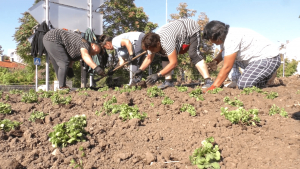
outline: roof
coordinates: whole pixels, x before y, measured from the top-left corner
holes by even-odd
[[[14,62],[12,62],[8,60],[4,61],[0,61],[0,67],[11,68],[22,68],[20,69],[25,68],[25,65]]]

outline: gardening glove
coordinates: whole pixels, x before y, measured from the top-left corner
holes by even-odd
[[[135,56],[135,54],[132,54],[131,56],[130,54],[127,61],[130,63],[132,62],[132,60]]]
[[[138,77],[142,76],[143,71],[140,69],[139,69],[134,72],[133,73],[133,77]]]
[[[113,72],[114,68],[112,68],[108,71],[107,75],[110,76],[112,76],[114,74],[114,70]]]
[[[69,78],[73,78],[74,77],[74,73],[73,68],[71,68],[69,67],[67,71],[67,75]]]
[[[94,68],[94,72],[99,75],[104,76],[104,72],[105,73],[103,69],[101,68],[99,67],[101,66],[97,66]]]
[[[159,78],[158,74],[154,73],[156,74],[153,74],[147,77],[146,82],[147,84],[151,85],[155,84],[155,83]]]
[[[218,88],[216,86],[212,85],[210,87],[203,90],[202,91],[204,94],[208,92],[210,90],[214,90],[212,89]]]

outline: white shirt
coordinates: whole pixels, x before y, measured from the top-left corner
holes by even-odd
[[[141,51],[142,51],[141,43],[143,38],[145,34],[141,32],[127,32],[129,33],[124,33],[117,36],[112,40],[112,44],[114,48],[118,54],[119,55],[124,55],[128,54],[128,50],[127,50],[126,46],[121,46],[121,40],[124,39],[128,39],[131,43],[133,46],[134,50],[136,54]]]
[[[279,50],[278,47],[269,40],[263,36],[256,32],[249,29],[243,28],[232,28],[230,27],[224,43],[221,45],[221,49],[224,51],[224,55],[225,57],[234,53],[237,52],[236,62],[237,61],[247,61],[248,63],[262,59],[271,58],[275,57],[279,54]]]

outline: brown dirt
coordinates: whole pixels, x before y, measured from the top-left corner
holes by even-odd
[[[176,88],[168,88],[164,91],[171,99],[175,101],[173,105],[161,105],[162,97],[150,98],[146,95],[146,89],[130,93],[121,94],[112,90],[106,92],[86,91],[90,96],[81,96],[76,92],[71,92],[72,104],[68,106],[53,106],[50,99],[39,99],[39,103],[27,104],[20,102],[22,96],[10,95],[10,101],[0,100],[12,105],[14,113],[10,115],[0,115],[1,120],[5,118],[22,122],[20,131],[8,133],[0,131],[0,163],[15,168],[73,168],[69,166],[71,159],[82,160],[84,168],[198,168],[191,165],[188,159],[195,149],[201,147],[201,141],[208,137],[213,136],[221,151],[222,159],[220,163],[222,169],[255,169],[280,169],[295,169],[300,167],[300,122],[300,94],[296,94],[300,83],[299,77],[281,78],[283,85],[262,89],[266,91],[274,91],[279,93],[279,97],[272,100],[266,99],[263,94],[253,93],[249,95],[242,95],[240,90],[226,88],[218,94],[205,94],[205,101],[197,101],[187,95],[192,89],[187,92],[178,93]],[[86,114],[88,124],[86,129],[90,134],[87,141],[55,150],[48,140],[48,135],[56,124],[66,121],[76,114]],[[220,107],[231,107],[223,102],[224,96],[229,96],[232,100],[235,96],[244,103],[246,109],[259,108],[260,126],[254,126],[242,127],[238,125],[233,125],[220,114]],[[127,103],[137,105],[142,112],[148,113],[148,118],[142,122],[136,119],[124,122],[116,115],[108,116],[104,114],[95,115],[95,111],[100,109],[105,100],[110,99],[115,94],[118,103]],[[42,111],[50,114],[46,118],[44,123],[32,123],[28,119],[33,110]],[[268,111],[273,104],[285,109],[289,113],[289,118],[284,118],[279,115],[269,116]],[[188,103],[194,105],[197,111],[197,116],[192,117],[187,113],[178,111],[183,103]],[[81,157],[80,146],[84,146],[86,157]],[[163,163],[168,161],[180,161],[176,163]],[[105,94],[109,94],[107,98],[101,98]],[[154,108],[149,104],[154,103]]]

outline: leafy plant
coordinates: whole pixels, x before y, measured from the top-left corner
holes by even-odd
[[[201,88],[198,88],[194,90],[189,93],[189,96],[192,97],[196,98],[197,101],[201,100],[202,102],[204,99],[204,97],[203,97]]]
[[[198,168],[203,169],[209,169],[207,168],[214,169],[219,169],[220,167],[219,162],[221,158],[221,154],[220,154],[218,145],[215,145],[213,137],[210,137],[201,142],[202,146],[194,151],[193,155],[188,158],[190,158],[190,162],[194,165],[197,165]]]
[[[23,90],[13,89],[8,92],[11,94],[22,94],[23,92]]]
[[[296,94],[300,94],[300,90],[297,90]]]
[[[98,90],[99,92],[108,91],[110,89],[108,88],[110,87],[106,86],[102,88],[99,88]]]
[[[79,95],[80,95],[83,96],[81,95],[88,96],[89,96],[87,92],[80,92]]]
[[[213,61],[213,59],[212,55],[207,55],[206,57],[206,61],[205,59],[206,63],[209,63]]]
[[[41,91],[40,97],[45,98],[49,98],[53,95],[53,91],[43,91],[42,93]]]
[[[50,133],[49,134],[49,140],[52,144],[53,147],[57,147],[61,146],[64,147],[68,145],[69,144],[73,144],[77,142],[82,142],[86,141],[85,138],[85,137],[87,134],[88,133],[84,130],[84,126],[85,128],[87,124],[86,120],[86,116],[84,115],[78,116],[80,115],[75,115],[77,116],[71,117],[71,118],[68,122],[64,122],[53,127],[54,131]]]
[[[225,108],[222,107],[221,110],[221,115],[224,115],[226,119],[230,121],[230,122],[234,124],[251,125],[249,124],[255,125],[260,122],[260,118],[258,116],[258,110],[256,109],[251,109],[248,111],[247,111],[241,107],[240,107],[236,110],[230,111],[229,112],[227,107]]]
[[[135,105],[134,107],[130,106],[129,106],[126,104],[121,104],[119,110],[120,110],[120,114],[119,117],[121,117],[123,121],[124,121],[136,118],[142,120],[144,120],[147,116],[147,114],[145,113],[140,114],[139,111],[138,107]]]
[[[133,92],[137,90],[141,90],[141,89],[140,85],[138,88],[135,86],[129,87],[131,86],[125,85],[124,85],[122,89],[118,90],[121,92],[119,93],[129,92]]]
[[[164,96],[165,95],[163,91],[156,86],[154,86],[152,87],[147,89],[147,94],[151,99],[151,97]]]
[[[154,107],[154,103],[150,103],[151,106]]]
[[[95,115],[99,116],[101,113],[101,111],[96,110]]]
[[[273,99],[278,97],[278,93],[276,92],[269,92],[271,93],[266,93],[266,98],[269,99]]]
[[[11,106],[8,104],[7,104],[0,102],[0,114],[11,114],[12,112]]]
[[[120,91],[120,88],[119,87],[115,87],[114,91]]]
[[[5,99],[7,102],[9,100],[9,96],[10,95],[6,94]]]
[[[83,164],[81,159],[78,163],[73,159],[70,161],[70,166],[72,166],[75,168],[79,168],[83,169]],[[73,165],[74,165],[75,166],[73,166]]]
[[[168,97],[166,97],[162,100],[162,104],[166,105],[167,104],[173,104],[175,102]]]
[[[71,91],[70,90],[68,87],[67,89],[59,90],[58,89],[58,93],[62,95],[67,94]]]
[[[59,95],[58,93],[55,93],[50,97],[53,104],[64,104],[68,105],[71,101],[71,99],[72,101],[71,96],[68,96],[64,98],[64,97]]]
[[[292,75],[296,72],[297,72],[297,69],[298,61],[297,61],[293,59],[294,60],[285,59],[284,62],[285,66],[284,64],[285,68],[284,73],[285,77],[288,77]],[[283,74],[283,64],[280,64],[282,65],[278,68],[277,73],[277,77],[281,77]]]
[[[41,112],[37,111],[33,111],[30,116],[29,119],[29,121],[33,122],[37,119],[39,119],[44,120],[45,118],[48,114]]]
[[[231,101],[233,100],[229,100],[231,99],[227,96],[223,99],[224,102],[232,106],[239,107],[243,107],[244,106],[243,102],[242,102],[239,100],[235,98],[235,100]]]
[[[223,89],[218,87],[212,90],[209,90],[208,93],[213,94],[217,94],[221,91],[223,91]]]
[[[90,91],[92,89],[88,88],[79,88],[75,90],[78,92],[83,91]]]
[[[106,94],[101,97],[105,99],[108,95],[109,94],[107,94]]]
[[[288,116],[288,114],[283,107],[281,110],[279,107],[274,104],[273,105],[269,111],[269,115],[271,116],[276,114],[280,114],[282,116],[287,118]]]
[[[183,92],[187,91],[188,89],[188,87],[186,86],[174,86],[176,87],[178,91]]]
[[[34,103],[38,101],[38,97],[37,93],[33,90],[34,91],[30,90],[28,93],[24,93],[22,96],[22,97],[21,101],[27,103]]]
[[[1,120],[0,123],[0,129],[5,131],[8,132],[11,130],[16,128],[20,126],[21,123],[16,121],[14,121],[14,122],[8,119],[3,119],[5,120]]]
[[[254,86],[252,87],[244,88],[242,92],[240,93],[248,95],[253,92],[255,91],[255,92],[259,93],[263,93],[263,91],[261,89]]]
[[[189,104],[184,104],[180,109],[181,112],[186,112],[190,113],[191,116],[196,116],[196,111],[194,107],[195,106],[193,106]]]

